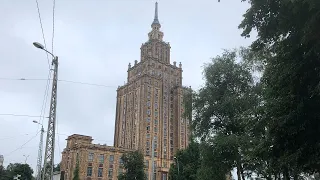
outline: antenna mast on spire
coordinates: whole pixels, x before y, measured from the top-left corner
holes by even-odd
[[[158,2],[156,2],[155,5],[155,11],[154,20],[152,24],[160,24],[159,20],[158,19]]]

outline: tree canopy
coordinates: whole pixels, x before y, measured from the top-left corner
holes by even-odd
[[[266,115],[268,119],[267,123],[269,139],[272,145],[272,157],[278,159],[286,177],[289,177],[289,171],[297,175],[300,171],[311,172],[320,172],[320,166],[320,122],[320,112],[317,107],[320,105],[320,76],[319,72],[320,68],[320,36],[319,32],[320,26],[320,1],[316,0],[284,0],[270,1],[252,0],[250,2],[251,6],[245,15],[243,20],[239,27],[243,29],[242,36],[248,36],[253,29],[257,29],[258,35],[257,40],[252,44],[252,48],[256,51],[267,49],[274,55],[268,59],[263,76],[265,107]]]
[[[172,180],[196,180],[197,178],[196,174],[198,169],[200,165],[200,160],[199,145],[197,142],[191,141],[191,142],[187,148],[183,150],[178,151],[176,154],[175,159],[175,163],[170,166],[169,175],[169,179]]]
[[[123,162],[123,167],[125,171],[124,173],[119,175],[118,178],[120,180],[146,180],[146,175],[144,171],[145,166],[144,165],[144,158],[143,154],[139,151],[133,151],[135,152],[131,152],[123,154],[121,158]]]
[[[0,179],[3,180],[12,180],[17,174],[21,175],[21,180],[32,180],[33,178],[32,173],[33,175],[33,171],[31,167],[27,164],[24,164],[17,163],[13,164],[9,164],[5,170],[1,165],[0,170]]]

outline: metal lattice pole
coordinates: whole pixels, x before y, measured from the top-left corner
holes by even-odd
[[[57,95],[57,90],[58,70],[58,57],[54,57],[52,63],[53,67],[54,65],[53,74],[52,91],[50,104],[50,108],[48,124],[45,153],[42,180],[52,180],[53,175],[54,161],[55,138],[55,134],[56,116]]]
[[[37,180],[41,180],[41,171],[42,159],[43,143],[43,139],[44,129],[42,125],[41,130],[41,132],[39,146],[38,152],[37,165]]]

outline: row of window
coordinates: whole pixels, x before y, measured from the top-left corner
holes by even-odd
[[[87,176],[90,177],[93,175],[93,167],[87,167]],[[103,177],[103,168],[98,167],[100,168],[98,168],[97,176],[99,177]],[[108,178],[112,178],[113,176],[113,168],[109,168],[108,171]],[[122,169],[120,167],[118,171],[119,174],[122,173]]]
[[[90,152],[88,155],[88,162],[93,162],[94,158],[94,153]],[[99,163],[104,163],[104,154],[100,154],[99,156],[98,154],[98,159]],[[114,155],[110,155],[109,158],[109,163],[113,163],[114,161]],[[120,158],[119,162],[122,163],[122,159]]]

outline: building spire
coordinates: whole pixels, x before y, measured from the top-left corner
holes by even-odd
[[[151,25],[152,29],[151,32],[148,33],[149,39],[150,40],[158,40],[162,41],[163,35],[164,34],[160,31],[161,25],[158,18],[158,2],[156,2],[155,5],[155,13],[153,23]]]
[[[155,5],[155,11],[154,20],[152,24],[152,25],[157,24],[161,25],[160,24],[160,23],[158,19],[158,2],[156,2]]]

